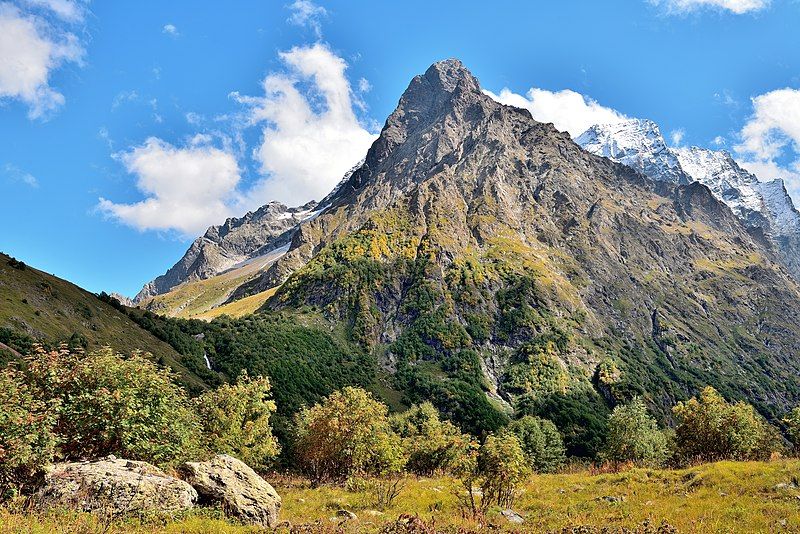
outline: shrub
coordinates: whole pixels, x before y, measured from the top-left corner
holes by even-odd
[[[326,398],[323,402],[312,407],[303,409],[296,415],[296,430],[295,457],[299,468],[306,472],[314,484],[326,481],[342,482],[352,476],[373,475],[389,475],[401,471],[404,463],[400,439],[390,428],[386,406],[373,398],[370,394],[360,388],[346,387]]]
[[[715,461],[723,459],[748,460],[766,459],[775,451],[780,448],[780,439],[776,429],[767,423],[755,410],[752,406],[740,401],[731,405],[713,387],[706,387],[699,396],[678,404],[673,409],[677,424],[675,437],[678,457],[684,461]]]
[[[171,464],[191,456],[197,451],[199,443],[199,426],[182,389],[174,384],[170,372],[159,368],[152,362],[138,354],[125,358],[106,348],[85,355],[81,352],[71,352],[62,346],[61,350],[48,352],[38,350],[26,359],[26,375],[38,398],[56,401],[58,408],[54,430],[59,440],[58,457],[69,460],[100,457],[113,454],[129,459],[142,460],[162,465]]]
[[[406,468],[411,472],[422,475],[430,475],[438,471],[449,471],[453,466],[458,455],[462,454],[469,438],[463,434],[449,421],[442,421],[436,409],[430,402],[415,406],[404,412],[393,417],[390,422],[392,429],[401,439],[407,459]]]
[[[554,423],[548,420],[531,416],[525,416],[512,422],[508,428],[520,441],[529,466],[535,471],[541,473],[552,472],[559,468],[565,461],[565,449],[562,438]]]
[[[52,429],[55,419],[54,406],[40,399],[30,387],[24,383],[22,374],[10,368],[0,371],[0,501],[10,496],[17,490],[24,490],[26,485],[35,483],[43,471],[43,467],[52,460],[56,441]]]
[[[215,390],[208,391],[195,400],[195,406],[202,428],[204,447],[216,453],[230,454],[237,457],[254,469],[265,469],[279,452],[280,448],[270,425],[270,418],[276,409],[275,403],[271,400],[269,379],[264,377],[251,378],[243,371],[235,384],[225,384]]]
[[[526,457],[519,439],[511,432],[503,431],[496,435],[489,435],[480,449],[478,457],[478,469],[481,477],[482,503],[484,511],[493,504],[503,507],[510,507],[514,500],[518,488],[530,473],[530,469]]]
[[[666,436],[659,428],[654,418],[650,416],[643,401],[637,397],[626,405],[620,405],[615,408],[609,418],[608,434],[605,448],[601,456],[607,460],[619,463],[632,462],[638,465],[653,467],[662,466],[669,456],[669,450]]]

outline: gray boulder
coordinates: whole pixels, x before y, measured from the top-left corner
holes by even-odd
[[[34,495],[33,502],[38,509],[67,508],[90,512],[99,512],[113,516],[138,513],[171,513],[192,508],[199,498],[197,492],[186,482],[170,476],[147,462],[118,459],[112,455],[98,460],[56,464],[48,471],[43,487]]]
[[[281,499],[274,488],[244,463],[237,459],[227,455],[219,455],[206,462],[189,462],[185,464],[186,479],[197,491],[203,500],[221,504],[225,512],[245,522],[272,528],[278,524]]]

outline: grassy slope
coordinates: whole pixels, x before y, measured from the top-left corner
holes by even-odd
[[[513,508],[528,519],[517,532],[554,532],[566,527],[610,527],[606,532],[618,532],[620,528],[635,528],[647,520],[656,525],[664,521],[683,532],[800,532],[800,509],[797,505],[800,489],[795,486],[775,487],[781,484],[796,484],[800,473],[800,460],[767,462],[723,462],[680,470],[648,470],[638,469],[616,474],[591,475],[586,473],[535,476],[529,481]],[[350,524],[345,532],[375,532],[384,523],[396,518],[402,513],[418,515],[427,522],[435,518],[436,527],[445,531],[458,531],[459,526],[474,531],[483,531],[476,524],[460,519],[453,490],[457,487],[453,480],[445,478],[429,479],[410,479],[393,506],[381,514],[372,511],[367,494],[330,487],[311,488],[301,481],[277,480],[275,486],[283,500],[282,517],[295,525],[319,522],[329,530],[314,529],[310,532],[332,531],[335,524],[330,519],[339,508],[347,508],[359,515],[359,522]],[[103,532],[103,526],[86,514],[62,514],[46,517],[15,514],[0,510],[0,532]],[[164,524],[131,522],[114,524],[107,532],[249,532],[253,530],[222,521],[206,511],[204,516],[193,515]],[[509,531],[509,525],[493,510],[488,521]],[[600,532],[586,529],[580,532]]]
[[[168,344],[141,328],[124,314],[95,296],[73,284],[28,266],[21,270],[10,266],[8,256],[0,253],[0,327],[7,327],[37,339],[53,343],[66,340],[74,333],[84,336],[91,348],[107,345],[122,353],[141,350],[162,358],[164,363],[180,374],[184,383],[201,387],[203,383],[181,363],[183,357]]]
[[[225,315],[238,318],[255,312],[264,305],[265,302],[276,292],[277,288],[274,288],[216,307],[195,316],[198,319],[208,320]]]
[[[237,301],[227,306],[223,304],[234,290],[255,277],[282,255],[283,250],[267,254],[243,265],[207,279],[191,281],[180,285],[169,292],[155,297],[144,304],[149,309],[160,314],[182,318],[212,318],[226,313],[235,317],[254,312],[269,296],[262,293],[260,298],[256,295],[246,302]],[[217,312],[217,307],[225,307],[229,310]]]

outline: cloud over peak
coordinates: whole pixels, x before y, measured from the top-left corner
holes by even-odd
[[[613,109],[601,105],[589,97],[568,89],[553,92],[544,89],[534,88],[529,89],[525,96],[513,92],[507,88],[503,88],[498,95],[486,90],[485,93],[500,103],[526,109],[531,112],[534,119],[540,122],[553,123],[558,130],[568,132],[572,137],[576,137],[595,124],[609,124],[627,120],[626,116]]]

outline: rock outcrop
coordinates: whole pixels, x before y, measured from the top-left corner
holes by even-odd
[[[228,455],[219,455],[206,462],[189,462],[185,464],[186,479],[198,492],[202,501],[221,504],[225,512],[245,522],[271,528],[278,524],[281,499],[272,486],[241,461]]]
[[[141,513],[173,513],[192,508],[198,500],[198,494],[188,483],[167,475],[161,470],[146,462],[126,460],[109,456],[99,460],[57,464],[47,473],[44,485],[33,497],[33,501],[38,509],[67,508],[90,512],[97,512],[114,516]]]

